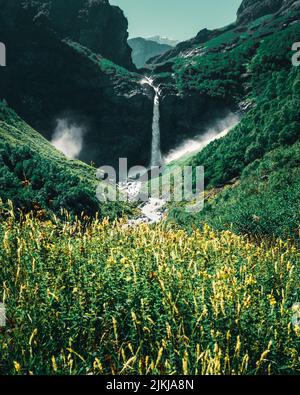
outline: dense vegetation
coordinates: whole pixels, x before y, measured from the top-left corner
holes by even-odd
[[[206,187],[210,189],[223,187],[233,179],[242,176],[237,186],[226,188],[219,196],[208,203],[204,211],[194,219],[194,223],[199,224],[206,222],[223,229],[230,227],[236,232],[259,235],[292,236],[298,235],[297,229],[300,218],[300,180],[299,176],[300,150],[299,142],[300,132],[300,69],[291,65],[291,43],[296,42],[300,32],[300,25],[296,24],[263,40],[258,47],[254,57],[250,58],[245,66],[249,76],[247,82],[248,91],[247,102],[252,108],[237,126],[224,138],[211,144],[190,161],[193,166],[205,165]],[[175,209],[171,215],[181,223],[190,226],[192,219],[181,210]],[[235,52],[240,53],[240,49],[233,49],[230,56],[235,58]],[[248,48],[248,42],[242,46]]]
[[[224,188],[214,188],[206,192],[206,203],[202,212],[193,218],[181,208],[173,208],[169,217],[190,230],[192,224],[201,227],[204,223],[208,223],[216,229],[229,229],[234,232],[248,235],[290,238],[299,241],[299,235],[300,211],[299,207],[300,195],[300,142],[289,147],[276,149],[268,154],[261,160],[256,160],[244,170],[239,180]]]
[[[0,373],[5,374],[103,374],[107,373],[138,374],[295,374],[299,371],[299,329],[296,318],[299,298],[299,251],[287,242],[278,241],[271,245],[266,242],[256,245],[229,232],[216,233],[206,226],[203,231],[197,230],[189,236],[184,230],[168,229],[161,225],[152,228],[146,225],[128,228],[123,223],[95,222],[86,227],[79,220],[72,223],[67,215],[64,221],[42,222],[30,216],[15,219],[13,211],[1,210],[0,235],[0,260],[2,269],[0,273],[0,290],[7,308],[8,325],[0,334],[1,353],[0,358]]]
[[[241,33],[233,24],[232,29],[227,30],[223,33],[221,29],[218,35],[199,46],[190,48],[190,52],[186,51],[185,56],[178,56],[172,59],[175,82],[179,91],[195,91],[202,95],[229,100],[240,99],[245,96],[249,73],[254,71],[248,67],[250,63],[256,63],[256,74],[261,67],[265,72],[274,71],[274,65],[277,70],[282,66],[291,65],[291,43],[297,41],[299,34],[299,24],[293,24],[289,27],[276,33],[278,26],[288,22],[291,13],[286,18],[282,17],[274,19],[266,25],[262,23],[269,18],[261,18],[251,23]],[[255,62],[252,58],[256,55],[258,50],[259,54]],[[266,34],[271,37],[263,38]]]
[[[195,90],[201,94],[224,99],[229,97],[234,98],[241,94],[242,85],[239,77],[245,72],[245,62],[254,52],[254,41],[250,40],[247,43],[240,46],[233,51],[229,51],[224,53],[210,53],[205,56],[201,55],[190,58],[183,58],[179,57],[176,61],[174,68],[177,86],[180,91],[189,90],[187,91]]]
[[[81,162],[68,160],[54,148],[38,133],[31,128],[1,101],[0,103],[0,179],[1,185],[0,198],[4,201],[10,200],[14,202],[15,207],[25,212],[32,210],[43,216],[53,213],[59,214],[62,208],[69,210],[74,214],[79,215],[83,213],[88,216],[94,216],[97,212],[102,218],[109,215],[112,219],[127,212],[128,208],[120,203],[109,203],[100,206],[99,202],[96,197],[96,169]]]

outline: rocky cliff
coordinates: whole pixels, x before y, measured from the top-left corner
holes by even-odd
[[[278,11],[281,7],[284,0],[244,0],[238,9],[237,18],[238,23],[247,23],[260,17],[268,14],[272,14]]]
[[[12,26],[17,16],[26,11],[34,23],[42,24],[52,30],[62,38],[68,38],[85,46],[94,52],[99,54],[128,69],[134,69],[131,59],[131,48],[127,45],[128,31],[128,22],[124,15],[122,10],[118,7],[110,5],[108,0],[9,0],[0,0],[1,16]]]
[[[255,55],[257,47],[262,40],[278,31],[282,30],[299,22],[300,1],[295,0],[265,1],[246,0],[241,3],[236,22],[224,28],[212,30],[202,29],[193,39],[183,42],[164,54],[149,60],[147,66],[150,72],[157,77],[156,83],[160,84],[162,90],[161,105],[161,122],[162,148],[165,152],[189,137],[202,134],[214,119],[222,118],[226,113],[243,111],[249,105],[244,102],[249,90],[249,74],[247,70],[247,66]]]
[[[237,12],[237,24],[243,24],[248,23],[266,15],[273,14],[277,13],[283,15],[288,12],[295,11],[300,9],[300,0],[243,0],[243,1]]]
[[[108,7],[112,9],[112,14],[122,19],[122,13],[116,8],[110,7],[107,1],[40,1],[0,0],[0,36],[7,48],[7,67],[1,69],[0,80],[0,98],[4,98],[13,109],[27,122],[50,141],[56,127],[58,119],[65,119],[67,123],[81,125],[85,132],[82,151],[78,157],[88,163],[92,161],[99,165],[116,164],[118,157],[128,157],[130,164],[148,164],[150,157],[152,113],[153,109],[153,92],[140,84],[141,77],[115,64],[98,54],[99,50],[107,54],[102,47],[101,40],[89,41],[95,28],[98,32],[100,37],[105,26],[114,29],[119,28],[108,15]],[[96,28],[97,10],[106,10],[107,25],[100,23],[98,31]],[[110,41],[114,34],[108,34],[101,38],[106,40],[106,47],[109,48],[111,42],[118,42],[117,38]],[[86,9],[78,14],[78,9],[84,4],[88,5]],[[63,38],[72,30],[68,40]],[[120,34],[126,36],[121,25]],[[82,15],[84,22],[80,19],[77,15]],[[63,23],[64,15],[66,19],[65,27]],[[88,29],[83,28],[87,22]],[[65,8],[59,11],[60,5]]]

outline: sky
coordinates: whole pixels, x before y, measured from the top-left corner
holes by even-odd
[[[243,0],[110,0],[111,5],[118,5],[124,12],[129,22],[129,30],[130,38],[141,36],[142,37],[150,37],[156,35],[165,36],[169,38],[182,41],[193,37],[203,28],[218,28],[223,27],[235,21],[237,9]]]

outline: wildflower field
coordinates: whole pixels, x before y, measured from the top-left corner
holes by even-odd
[[[1,299],[7,308],[7,325],[0,329],[0,374],[240,374],[300,374],[299,342],[299,328],[293,324],[294,306],[300,299],[300,251],[290,243],[281,241],[255,243],[227,231],[215,233],[208,227],[190,234],[165,224],[150,227],[144,224],[136,227],[128,227],[124,222],[94,221],[88,225],[83,221],[71,221],[66,213],[64,220],[43,221],[29,216],[15,217],[13,211],[2,208],[0,218],[0,283]]]

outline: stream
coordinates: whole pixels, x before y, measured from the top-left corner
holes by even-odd
[[[160,167],[163,163],[161,150],[160,119],[160,87],[154,85],[154,79],[145,76],[141,81],[142,85],[148,85],[155,91],[153,108],[152,131],[151,159],[151,163],[149,169]],[[141,213],[138,218],[129,221],[130,226],[138,225],[142,223],[154,224],[160,222],[164,215],[166,200],[150,197],[146,202],[142,202],[138,207]],[[140,181],[130,180],[124,184],[119,186],[120,190],[128,194],[129,201],[134,201],[137,196],[140,192],[144,184]]]
[[[207,129],[204,134],[186,141],[163,158],[161,150],[160,114],[160,96],[161,94],[160,87],[155,85],[153,79],[149,77],[144,77],[141,81],[142,85],[148,85],[155,91],[153,108],[152,131],[151,162],[148,170],[162,166],[165,162],[167,164],[173,161],[184,157],[188,154],[199,152],[210,143],[215,140],[225,136],[240,120],[239,116],[229,113],[227,117],[221,120],[216,121],[214,128]],[[129,226],[134,226],[142,223],[153,224],[160,222],[163,218],[165,214],[167,201],[162,198],[156,198],[150,197],[147,201],[141,203],[138,207],[141,213],[138,218],[129,221]],[[130,179],[125,183],[119,185],[119,189],[128,195],[128,201],[135,201],[143,187],[143,182]]]

